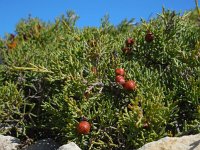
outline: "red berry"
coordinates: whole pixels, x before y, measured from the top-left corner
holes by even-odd
[[[115,81],[120,84],[123,85],[125,82],[125,80],[123,76],[119,75],[117,77],[116,75]]]
[[[135,90],[136,89],[136,85],[135,81],[131,80],[127,81],[126,81],[123,86],[125,88],[123,89],[130,90]]]
[[[80,121],[77,127],[77,132],[80,134],[88,134],[90,131],[91,126],[89,122],[85,121],[81,121],[81,123]]]
[[[117,75],[125,76],[124,75],[125,72],[123,68],[119,68],[115,69],[116,76]]]
[[[126,46],[132,46],[134,44],[134,40],[132,38],[128,38],[125,43],[126,43]]]
[[[152,32],[148,31],[147,32],[145,38],[146,42],[152,42],[154,40],[154,36]]]

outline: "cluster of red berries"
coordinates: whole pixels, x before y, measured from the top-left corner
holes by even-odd
[[[135,90],[136,88],[136,82],[132,80],[130,80],[126,81],[124,77],[125,73],[124,69],[122,68],[118,68],[116,69],[115,70],[116,77],[115,78],[116,83],[117,83],[123,86],[123,88],[129,91]],[[78,133],[81,134],[89,134],[91,128],[91,124],[88,122],[86,118],[82,118],[82,120],[78,123],[77,128],[76,127]]]
[[[137,86],[135,81],[133,80],[128,80],[126,81],[124,76],[125,74],[125,72],[123,68],[119,68],[115,69],[115,71],[116,76],[115,77],[115,82],[123,86],[123,88],[129,91],[131,91],[136,90]],[[76,129],[79,134],[89,134],[91,128],[91,124],[85,119],[83,119],[83,120],[79,122]],[[123,52],[127,54],[131,53],[133,46],[135,42],[134,39],[130,38],[128,38],[125,42],[125,46],[126,47],[122,48]],[[154,36],[153,33],[148,30],[145,37],[145,41],[148,42],[148,43],[153,41],[154,40]],[[144,123],[144,128],[147,128],[148,126],[147,122],[145,125]]]
[[[122,48],[122,51],[126,54],[130,54],[132,52],[132,48],[135,43],[135,40],[134,39],[129,37],[129,38],[126,39],[125,43],[125,47]],[[154,40],[154,36],[152,32],[149,30],[146,32],[145,39],[145,41],[149,43],[153,41]]]
[[[122,68],[119,68],[115,69],[115,75],[116,73],[115,82],[123,86],[124,89],[131,91],[131,90],[135,90],[136,88],[136,82],[132,80],[130,80],[126,81],[124,77],[125,73],[124,69]]]

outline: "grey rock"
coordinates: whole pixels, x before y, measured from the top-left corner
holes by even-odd
[[[20,140],[16,138],[10,136],[6,136],[0,135],[0,150],[17,150],[17,146],[20,144]]]
[[[59,146],[56,142],[49,138],[47,139],[45,139],[37,141],[35,144],[31,145],[30,146],[25,149],[27,150],[56,150],[60,147]]]
[[[151,142],[146,144],[142,147],[137,150],[200,150],[200,134],[195,134],[197,135],[193,135],[178,137],[166,137],[161,139],[157,141]]]
[[[74,142],[70,142],[70,143],[64,145],[58,148],[60,149],[57,150],[81,150]]]

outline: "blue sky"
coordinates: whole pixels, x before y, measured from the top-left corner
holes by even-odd
[[[155,16],[156,14],[161,12],[163,5],[166,9],[175,10],[178,12],[183,12],[195,8],[195,4],[194,0],[120,0],[60,0],[0,0],[0,37],[2,37],[7,33],[14,33],[16,24],[18,23],[21,18],[27,18],[30,13],[32,17],[37,17],[44,21],[54,21],[55,18],[60,16],[68,10],[73,10],[80,18],[76,24],[78,27],[91,26],[99,26],[101,19],[104,15],[109,14],[110,18],[110,22],[115,25],[119,24],[122,20],[126,18],[128,19],[135,18],[137,23],[141,18],[147,19],[151,16]]]

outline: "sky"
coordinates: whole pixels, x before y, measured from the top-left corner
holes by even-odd
[[[4,37],[6,33],[15,33],[15,28],[20,19],[26,19],[30,14],[32,17],[36,17],[46,22],[53,22],[56,18],[61,16],[62,14],[66,14],[66,11],[72,10],[80,17],[77,22],[76,26],[81,28],[87,26],[94,26],[98,27],[101,22],[101,18],[107,14],[108,14],[110,18],[110,22],[115,25],[119,24],[123,19],[128,19],[135,18],[135,22],[139,22],[141,18],[147,20],[151,17],[155,17],[159,13],[161,13],[163,5],[167,9],[174,10],[182,13],[188,10],[195,9],[195,4],[194,0],[120,0],[60,0],[0,0],[0,37]]]

